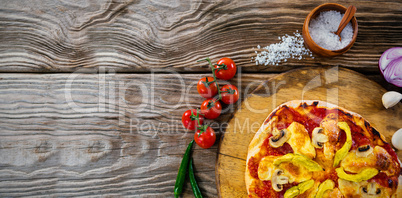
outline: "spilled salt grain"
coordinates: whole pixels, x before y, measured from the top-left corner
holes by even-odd
[[[324,48],[330,50],[338,50],[343,48],[347,46],[352,40],[353,34],[353,29],[350,21],[347,25],[343,30],[340,35],[341,37],[341,41],[339,41],[339,36],[333,33],[337,31],[337,30],[341,20],[344,14],[341,14],[340,12],[332,10],[333,11],[329,11],[321,12],[317,18],[311,20],[309,26],[309,32],[311,37],[315,43]]]
[[[305,54],[306,55],[312,57],[312,52],[303,46],[304,41],[302,35],[296,31],[293,36],[287,35],[277,38],[282,41],[278,43],[272,44],[263,48],[262,48],[258,44],[257,48],[262,50],[259,54],[256,50],[255,53],[257,54],[254,60],[257,65],[277,65],[282,62],[286,62],[290,59],[296,59],[301,60]]]

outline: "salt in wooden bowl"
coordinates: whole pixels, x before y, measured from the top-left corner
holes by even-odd
[[[343,14],[346,12],[347,8],[339,4],[333,3],[327,3],[319,6],[314,9],[309,13],[304,22],[302,32],[304,42],[307,48],[308,48],[314,53],[321,56],[327,57],[331,57],[343,54],[349,50],[353,45],[356,40],[358,32],[358,26],[357,21],[355,16],[351,20],[353,30],[353,34],[352,41],[345,47],[341,49],[337,50],[329,50],[322,47],[315,43],[313,39],[311,37],[309,31],[309,25],[311,20],[316,18],[319,14],[321,12],[333,10],[338,11]]]

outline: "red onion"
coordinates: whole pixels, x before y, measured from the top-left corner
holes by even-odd
[[[395,47],[387,50],[383,53],[379,61],[379,68],[385,79],[390,83],[395,85],[399,87],[402,87],[402,47]]]

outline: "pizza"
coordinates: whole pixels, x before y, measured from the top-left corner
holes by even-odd
[[[363,118],[359,115],[334,105],[320,101],[291,101],[277,107],[266,119],[250,143],[248,153],[246,165],[245,180],[249,197],[267,197],[271,198],[282,197],[310,197],[314,198],[329,197],[333,198],[338,197],[396,197],[401,193],[398,189],[398,182],[401,172],[400,162],[395,152],[382,135]]]

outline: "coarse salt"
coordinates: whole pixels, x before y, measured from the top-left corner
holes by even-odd
[[[282,41],[262,48],[258,44],[257,48],[262,50],[259,54],[256,50],[255,53],[257,54],[254,60],[256,64],[265,65],[277,65],[282,62],[286,62],[290,59],[296,59],[300,60],[304,58],[304,55],[312,56],[312,52],[305,47],[303,38],[301,34],[296,31],[293,36],[287,35],[277,38]]]
[[[352,24],[349,22],[343,30],[340,35],[341,37],[341,41],[339,41],[339,36],[333,32],[336,32],[344,14],[337,11],[332,10],[330,11],[321,12],[317,18],[311,20],[309,26],[309,32],[311,37],[317,45],[329,50],[338,50],[343,48],[347,46],[352,40],[353,35],[353,31]]]

